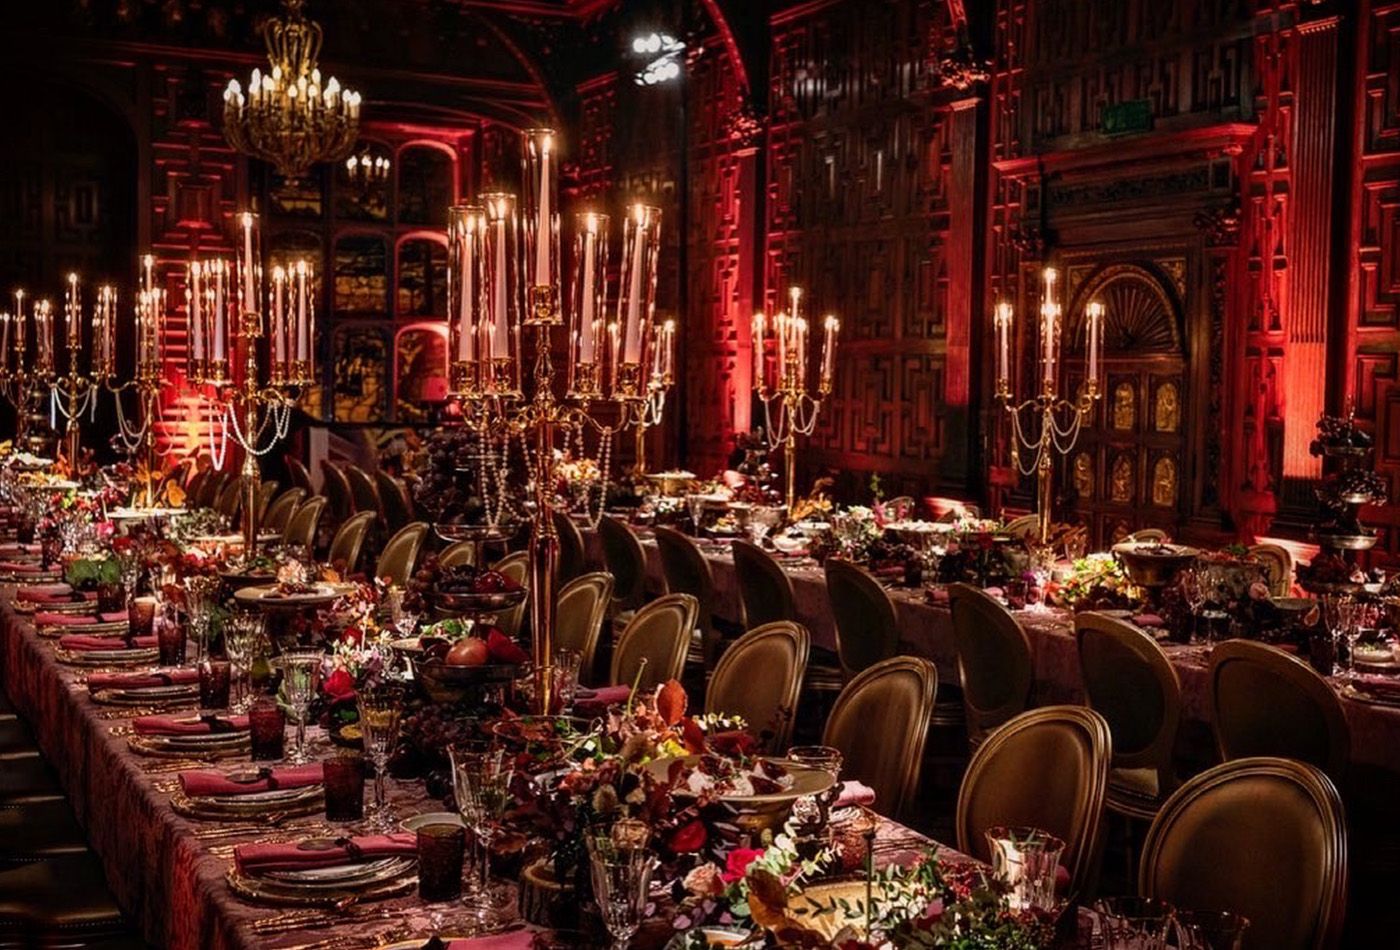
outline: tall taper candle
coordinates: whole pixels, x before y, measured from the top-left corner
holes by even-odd
[[[753,360],[753,385],[758,388],[762,388],[765,383],[765,316],[762,312],[754,313],[752,332]]]

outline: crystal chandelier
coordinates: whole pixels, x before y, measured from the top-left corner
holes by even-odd
[[[285,16],[269,18],[265,30],[270,72],[253,69],[246,95],[237,79],[231,80],[224,93],[224,133],[232,148],[272,164],[285,179],[299,179],[313,163],[339,161],[349,154],[357,138],[361,96],[356,92],[342,88],[334,76],[323,84],[317,60],[322,41],[321,26],[303,17],[303,0],[284,0]]]

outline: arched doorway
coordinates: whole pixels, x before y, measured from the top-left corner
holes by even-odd
[[[1103,266],[1086,275],[1076,288],[1070,303],[1069,350],[1079,358],[1084,346],[1083,310],[1088,302],[1098,299],[1105,307],[1103,394],[1062,470],[1061,491],[1069,508],[1075,509],[1100,543],[1147,524],[1173,528],[1179,519],[1187,479],[1184,426],[1189,395],[1186,384],[1182,304],[1170,281],[1149,264],[1121,263]],[[1084,365],[1073,358],[1066,365]]]

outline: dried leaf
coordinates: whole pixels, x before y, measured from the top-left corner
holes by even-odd
[[[792,922],[787,913],[788,905],[787,891],[781,880],[772,872],[759,868],[752,868],[747,875],[750,892],[748,901],[751,915],[759,925],[770,931],[777,931],[788,927]]]
[[[673,679],[665,683],[658,691],[656,702],[657,712],[667,726],[672,726],[680,722],[685,714],[687,703],[687,697],[684,689],[679,682]]]

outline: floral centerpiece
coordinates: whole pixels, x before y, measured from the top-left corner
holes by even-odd
[[[1090,553],[1072,562],[1070,574],[1059,580],[1051,580],[1046,587],[1046,599],[1052,604],[1074,610],[1115,609],[1131,608],[1133,604],[1130,594],[1131,585],[1122,567],[1110,553]]]
[[[587,511],[596,491],[605,491],[603,474],[596,461],[586,457],[575,459],[570,452],[555,450],[556,493],[566,506],[574,510]]]

